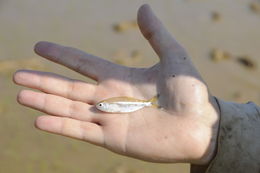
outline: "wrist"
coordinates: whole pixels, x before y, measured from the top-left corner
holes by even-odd
[[[213,96],[211,96],[210,99],[210,105],[211,103],[209,110],[210,110],[207,114],[206,116],[210,119],[207,120],[207,128],[209,128],[209,134],[207,138],[208,140],[208,142],[205,141],[207,144],[205,151],[201,158],[200,158],[198,163],[196,163],[194,164],[201,165],[207,165],[213,160],[216,155],[217,151],[218,139],[220,123],[220,107],[217,98],[216,98]]]
[[[213,160],[217,153],[218,141],[219,132],[220,126],[221,113],[220,112],[220,105],[216,97],[212,96],[211,97],[210,102],[212,105],[215,111],[215,112],[212,113],[215,118],[216,123],[212,124],[212,136],[210,141],[209,150],[208,156],[206,160],[205,158],[205,164],[208,164]]]

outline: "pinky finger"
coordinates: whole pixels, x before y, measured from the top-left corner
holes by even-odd
[[[85,141],[96,145],[103,146],[104,144],[104,140],[102,127],[97,124],[88,122],[81,121],[65,117],[58,117],[47,115],[43,115],[45,116],[39,116],[35,121],[35,125],[38,129],[52,133],[70,137],[73,138]]]

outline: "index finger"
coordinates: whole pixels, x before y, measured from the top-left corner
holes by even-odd
[[[85,75],[97,81],[104,78],[110,74],[112,69],[114,74],[116,72],[115,71],[119,70],[121,66],[118,65],[110,62],[106,60],[95,56],[90,54],[88,54],[75,48],[62,46],[57,44],[43,41],[42,42],[38,42],[35,46],[35,52],[39,55],[45,58],[57,63],[65,66],[75,71]]]

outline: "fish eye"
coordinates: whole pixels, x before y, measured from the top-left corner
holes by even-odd
[[[99,103],[99,106],[102,107],[104,105],[101,103]]]

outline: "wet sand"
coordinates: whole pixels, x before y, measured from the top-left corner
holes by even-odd
[[[260,83],[259,79],[260,71],[260,29],[260,16],[257,5],[251,5],[260,2],[256,0],[227,0],[168,0],[161,2],[155,0],[145,1],[135,0],[131,1],[121,0],[99,1],[67,1],[63,0],[55,4],[50,0],[40,1],[20,0],[10,0],[8,1],[0,1],[0,19],[1,23],[0,38],[0,97],[0,172],[53,172],[57,173],[66,172],[127,173],[188,172],[189,166],[185,164],[154,164],[116,155],[104,149],[82,142],[38,131],[33,126],[34,117],[41,113],[24,108],[15,102],[16,94],[21,88],[14,85],[11,78],[13,72],[18,68],[30,68],[50,71],[87,81],[89,80],[71,71],[40,58],[32,52],[33,46],[38,40],[45,40],[79,48],[87,52],[110,60],[125,65],[141,67],[149,66],[157,62],[158,58],[141,34],[135,24],[137,8],[143,3],[148,2],[165,24],[169,30],[187,49],[192,59],[207,83],[212,93],[216,96],[229,101],[244,102],[253,101],[260,105]],[[231,58],[223,58],[224,55],[218,52],[217,62],[212,57],[212,52],[215,49],[227,52]],[[253,68],[246,65],[252,63]],[[248,59],[241,62],[241,58]]]

